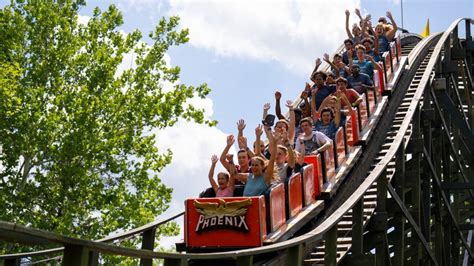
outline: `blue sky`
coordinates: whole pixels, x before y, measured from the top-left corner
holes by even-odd
[[[224,147],[226,134],[236,134],[236,121],[243,117],[247,122],[246,135],[253,140],[254,128],[261,118],[262,107],[265,102],[271,102],[273,111],[273,93],[277,88],[281,91],[284,99],[295,99],[307,81],[316,57],[321,57],[324,52],[332,53],[346,37],[344,27],[344,11],[348,8],[351,12],[358,6],[364,14],[370,13],[374,20],[391,10],[396,22],[401,26],[400,0],[327,0],[323,1],[265,0],[261,1],[227,0],[199,0],[195,1],[179,0],[132,0],[128,1],[88,1],[88,5],[80,11],[81,15],[90,16],[95,5],[104,9],[110,4],[116,4],[124,15],[123,31],[128,32],[138,28],[147,36],[162,16],[180,15],[182,27],[189,28],[191,40],[188,44],[168,50],[171,65],[179,65],[182,69],[180,82],[190,85],[195,85],[206,82],[213,90],[207,99],[192,102],[206,109],[207,116],[220,122],[215,129],[193,123],[181,122],[174,127],[158,133],[157,144],[160,149],[171,149],[174,154],[173,162],[160,175],[164,183],[174,188],[173,199],[169,214],[182,210],[184,198],[195,196],[208,185],[207,175],[211,154],[220,153]],[[415,34],[422,31],[429,17],[431,33],[442,31],[448,27],[454,19],[461,17],[474,17],[474,8],[472,0],[441,1],[437,0],[407,0],[403,2],[404,12],[404,27]],[[175,239],[165,241],[165,245],[171,245]],[[355,21],[355,15],[351,14],[351,24]]]

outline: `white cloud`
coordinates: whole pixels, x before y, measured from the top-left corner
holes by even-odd
[[[91,17],[84,15],[78,15],[78,23],[82,25],[87,25],[89,21],[91,18]]]
[[[261,0],[229,0],[225,1],[215,0],[198,1],[182,0],[170,0],[169,15],[180,15],[182,26],[190,29],[190,43],[197,47],[214,51],[218,55],[250,58],[265,61],[276,61],[291,70],[306,75],[313,65],[314,58],[321,57],[323,53],[334,51],[346,37],[345,28],[345,9],[353,10],[360,5],[360,0],[308,1],[281,0],[277,1]],[[356,21],[354,14],[351,18],[351,24]]]

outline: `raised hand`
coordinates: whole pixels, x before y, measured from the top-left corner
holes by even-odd
[[[308,93],[307,90],[305,90],[301,92],[300,98],[302,99],[306,99],[308,97]]]
[[[270,103],[265,103],[263,107],[264,111],[268,111],[269,110],[271,106]]]
[[[311,85],[310,84],[306,82],[305,85],[305,91],[309,91],[311,89]]]
[[[240,119],[237,123],[237,127],[239,131],[243,131],[245,129],[246,125],[244,120],[242,119]]]
[[[321,59],[320,58],[316,58],[315,65],[316,63],[316,67],[317,66],[321,64]]]
[[[393,19],[393,17],[391,12],[389,11],[387,11],[386,14],[387,18],[391,19],[392,21]]]
[[[345,10],[345,12],[346,16],[350,16],[350,14],[349,10]]]
[[[277,91],[275,93],[275,100],[280,100],[282,95],[281,92]]]
[[[323,60],[327,62],[329,62],[329,56],[326,52],[323,56]]]
[[[228,162],[232,162],[233,160],[233,154],[226,154],[226,159]]]
[[[290,111],[294,109],[293,104],[294,103],[290,100],[287,100],[286,103],[286,107],[288,107]]]
[[[257,137],[260,137],[263,133],[263,129],[262,125],[259,124],[255,129],[255,133]]]
[[[367,23],[370,22],[371,18],[371,14],[367,14],[365,19]]]
[[[361,15],[360,11],[357,7],[355,10],[355,14],[360,17]]]
[[[352,49],[350,50],[348,50],[347,53],[349,59],[351,59],[353,55],[353,53]]]
[[[230,146],[234,144],[235,140],[233,135],[229,135],[228,137],[227,135],[227,145]]]
[[[317,88],[313,88],[311,91],[311,95],[314,96],[317,94],[318,89]]]
[[[217,155],[212,155],[211,160],[212,164],[216,165],[215,164],[217,163],[218,159]]]

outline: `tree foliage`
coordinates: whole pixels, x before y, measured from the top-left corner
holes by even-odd
[[[206,84],[195,87],[177,84],[180,68],[167,65],[164,57],[168,48],[188,41],[188,30],[177,30],[178,17],[163,18],[150,34],[151,46],[142,42],[142,33],[137,30],[128,34],[118,31],[124,20],[118,9],[112,5],[105,11],[96,8],[87,24],[78,23],[78,11],[85,3],[81,1],[59,1],[14,1],[0,10],[0,199],[0,219],[73,236],[92,239],[101,237],[117,230],[125,230],[149,222],[166,209],[170,201],[171,189],[162,184],[157,174],[171,161],[171,151],[158,151],[155,145],[155,131],[173,125],[179,118],[214,125],[214,121],[206,121],[202,110],[186,104],[187,100],[194,97],[204,97],[210,92]],[[126,53],[133,53],[135,67],[118,71]],[[173,90],[165,89],[164,84],[172,84]],[[176,233],[174,227],[163,232]]]

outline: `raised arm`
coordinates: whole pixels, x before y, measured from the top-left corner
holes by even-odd
[[[284,145],[287,149],[288,159],[288,166],[294,169],[296,161],[295,160],[295,155],[292,147],[293,147],[290,140],[292,140],[295,138],[291,138],[291,135],[287,134],[284,133],[282,136]]]
[[[341,104],[341,98],[340,94],[342,93],[336,92],[339,93],[337,99],[336,98],[335,115],[334,122],[336,126],[336,128],[339,128],[340,122]],[[349,108],[351,108],[350,104],[348,107]]]
[[[273,141],[273,135],[272,131],[270,127],[264,125],[263,128],[267,137],[267,138],[270,144],[271,141]],[[269,145],[268,147],[270,154],[272,154],[276,153],[276,149],[275,148],[274,150],[272,145]]]
[[[315,120],[316,120],[318,111],[316,108],[316,97],[317,89],[313,89],[312,92],[311,106],[312,114],[312,119]]]
[[[214,191],[217,193],[218,188],[218,184],[216,182],[213,177],[214,177],[214,173],[216,164],[218,160],[217,155],[212,155],[211,160],[211,167],[210,167],[208,175],[209,181]]]
[[[329,56],[326,52],[323,56],[323,60],[327,63],[334,69],[335,69],[336,73],[336,77],[340,76],[339,75],[339,69],[340,71],[339,67],[329,60]]]
[[[255,129],[256,138],[255,147],[255,155],[257,156],[261,156],[263,152],[260,147],[261,139],[261,135],[263,134],[263,130],[262,125],[259,124]],[[263,156],[262,156],[263,158],[265,157]]]
[[[235,167],[232,162],[229,163],[232,165],[230,172],[229,170],[229,180],[227,186],[229,190],[233,193],[235,186],[235,179],[240,178],[238,179],[246,183],[247,177],[248,176],[243,175],[239,176]]]
[[[243,136],[241,137],[239,137],[238,140],[239,147],[242,147],[239,149],[243,149],[246,150],[249,157],[251,158],[255,156],[254,152],[249,148],[247,142],[247,138]]]
[[[278,119],[285,119],[281,112],[281,108],[280,104],[281,94],[279,91],[276,91],[275,94],[275,112]]]
[[[237,138],[240,139],[242,136],[243,138],[243,132],[246,126],[245,121],[242,119],[240,119],[237,123],[238,134]],[[240,141],[239,143],[239,149],[242,149],[242,147],[240,147]]]
[[[310,78],[314,83],[316,81],[314,80],[313,79],[314,75],[317,71],[319,67],[321,64],[322,63],[320,58],[316,58],[315,63],[315,67],[312,72]]]
[[[368,15],[365,19],[361,19],[361,38],[364,38],[366,36],[367,32],[367,21],[370,20],[370,15]]]
[[[374,55],[378,55],[379,53],[379,49],[378,36],[377,34],[374,34]]]
[[[390,11],[387,11],[386,15],[390,20],[392,24],[392,28],[386,33],[386,36],[389,41],[392,41],[395,36],[396,32],[398,29],[398,27]]]
[[[264,174],[264,178],[267,185],[268,185],[271,183],[274,171],[274,165],[276,156],[276,152],[271,152],[271,155]],[[272,136],[273,137],[269,138],[270,143],[269,144],[273,151],[276,151],[277,147],[277,143],[280,138],[276,133],[274,137],[271,131],[270,133]]]
[[[345,23],[346,31],[347,35],[349,39],[353,39],[353,36],[349,27],[349,20],[350,14],[349,10],[347,10],[345,11],[346,17]]]
[[[233,135],[229,135],[227,138],[227,144],[222,153],[221,152],[220,160],[221,164],[230,172],[231,170],[231,166],[227,160],[226,157],[231,147],[234,143],[235,142],[234,137]],[[233,165],[232,166],[233,168]]]
[[[287,100],[286,105],[289,109],[290,117],[289,124],[288,135],[289,139],[294,140],[295,134],[295,126],[296,120],[293,103],[291,100]],[[290,144],[293,145],[293,143]]]
[[[268,114],[268,110],[269,110],[271,106],[270,103],[265,103],[263,107],[263,115],[262,120],[266,120],[265,119]]]
[[[354,13],[358,16],[359,20],[362,21],[363,19],[359,9],[357,8],[356,8]]]
[[[353,64],[353,50],[348,50],[347,53],[349,63],[348,66],[349,72],[351,68],[351,67]]]
[[[375,35],[372,28],[372,23],[370,19],[368,21],[367,19],[366,26],[366,31],[365,36],[362,37],[368,37],[373,36]]]
[[[301,92],[300,98],[303,100],[304,104],[304,109],[302,109],[303,114],[301,115],[304,117],[312,116],[311,115],[311,105],[309,101],[308,100],[308,93],[305,88],[305,90]],[[309,86],[309,85],[307,82],[306,84]]]

